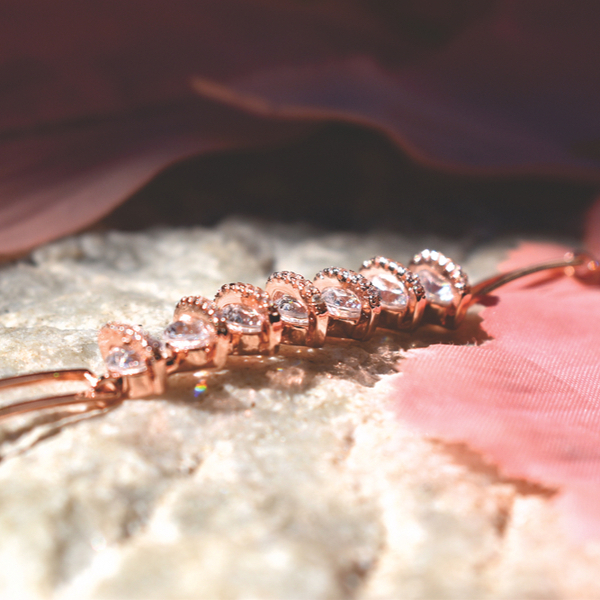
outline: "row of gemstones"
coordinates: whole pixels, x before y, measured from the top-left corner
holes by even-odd
[[[254,302],[235,301],[212,309],[215,319],[177,317],[163,332],[162,342],[174,352],[186,352],[208,347],[214,343],[217,334],[216,323],[223,322],[230,334],[247,335],[259,335],[264,329],[267,307],[275,307],[282,323],[291,327],[308,328],[311,312],[320,304],[329,318],[351,323],[359,321],[366,307],[402,316],[410,309],[412,297],[438,307],[453,306],[469,289],[467,278],[459,266],[439,252],[424,250],[413,258],[408,268],[384,257],[376,257],[364,262],[359,273],[332,267],[318,272],[312,283],[300,276],[289,272],[273,273],[267,285],[267,291],[272,282],[285,283],[294,294],[277,290],[268,294],[259,288],[242,284],[230,284],[223,286],[217,295],[217,299],[228,293],[252,293]],[[131,375],[142,372],[147,367],[138,352],[121,344],[112,348],[104,358],[111,375]],[[182,299],[178,307],[183,303],[199,303],[195,296]],[[210,301],[200,298],[204,303],[202,308],[206,311]],[[330,280],[339,285],[329,285]]]

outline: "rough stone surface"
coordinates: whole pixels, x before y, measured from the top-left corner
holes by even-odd
[[[367,343],[337,343],[318,350],[288,348],[272,359],[240,359],[220,373],[205,374],[208,391],[194,398],[195,375],[174,376],[170,390],[161,398],[128,402],[107,412],[75,416],[64,413],[16,417],[0,425],[0,597],[5,598],[206,598],[317,599],[462,598],[600,598],[600,545],[574,546],[560,529],[550,490],[503,478],[468,449],[425,438],[398,421],[386,399],[386,380],[407,348],[437,342],[479,343],[484,338],[474,315],[456,334],[380,335]],[[90,233],[51,244],[0,270],[0,376],[71,366],[103,370],[95,340],[97,329],[110,319],[143,324],[156,335],[170,322],[175,303],[186,294],[212,295],[222,283],[240,281],[261,285],[272,270],[287,269],[310,275],[327,266],[358,267],[364,259],[380,253],[407,262],[413,253],[435,242],[375,234],[366,236],[318,233],[301,227],[278,227],[229,221],[214,229],[158,230],[138,234]],[[435,245],[461,262],[475,278],[492,272],[505,245],[474,250],[446,241]],[[4,394],[3,403],[18,398],[17,393]]]

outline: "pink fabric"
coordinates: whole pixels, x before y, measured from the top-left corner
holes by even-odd
[[[463,442],[484,455],[510,477],[524,478],[559,490],[558,502],[562,507],[570,529],[575,536],[600,538],[600,360],[600,288],[587,286],[569,277],[533,284],[515,282],[497,294],[499,303],[484,309],[482,326],[493,339],[478,347],[439,345],[411,352],[401,364],[401,374],[395,376],[393,397],[400,417],[414,424],[427,435],[453,442]],[[502,268],[507,269],[561,256],[566,248],[525,243]]]

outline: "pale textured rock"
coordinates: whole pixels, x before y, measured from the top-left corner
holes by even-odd
[[[4,598],[320,598],[600,598],[597,570],[600,545],[574,546],[561,531],[549,491],[504,479],[470,451],[424,438],[398,421],[386,400],[386,378],[405,348],[446,340],[466,342],[482,339],[475,316],[455,335],[424,331],[417,337],[380,335],[365,344],[333,344],[321,350],[287,348],[277,359],[240,359],[229,369],[207,377],[208,392],[194,399],[192,374],[176,377],[164,398],[128,402],[108,412],[84,416],[51,415],[16,418],[2,424],[0,476],[0,596]],[[7,375],[57,367],[87,367],[102,370],[95,339],[97,329],[110,319],[143,324],[156,335],[169,323],[176,300],[191,293],[211,296],[222,283],[241,280],[261,286],[272,269],[293,269],[309,276],[325,266],[358,267],[365,258],[385,253],[403,261],[432,242],[377,235],[320,234],[301,227],[278,228],[230,221],[215,229],[162,230],[140,234],[87,234],[40,248],[27,260],[4,266],[0,272],[0,374]],[[466,271],[477,277],[491,271],[503,247],[469,254]],[[439,249],[461,261],[465,256],[458,245],[444,242]]]

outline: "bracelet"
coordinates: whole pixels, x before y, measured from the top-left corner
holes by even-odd
[[[358,272],[334,267],[323,269],[310,281],[298,274],[287,271],[273,272],[263,289],[249,284],[237,283],[223,285],[212,300],[199,296],[184,297],[177,304],[172,321],[165,329],[160,340],[152,338],[141,327],[122,323],[108,323],[99,330],[98,342],[107,373],[98,377],[86,369],[76,369],[41,372],[0,379],[0,391],[28,385],[53,381],[79,381],[85,385],[84,391],[14,403],[0,408],[0,419],[39,410],[64,407],[84,411],[109,408],[125,400],[147,398],[164,393],[169,375],[181,372],[223,368],[231,355],[269,356],[277,353],[281,344],[321,348],[330,338],[366,340],[379,328],[394,331],[410,331],[422,325],[432,324],[451,329],[458,327],[473,304],[481,301],[499,287],[516,279],[539,272],[564,273],[589,283],[600,283],[600,263],[586,252],[568,253],[564,258],[496,275],[472,286],[460,265],[435,250],[426,249],[414,256],[408,266],[381,256],[365,261]]]

